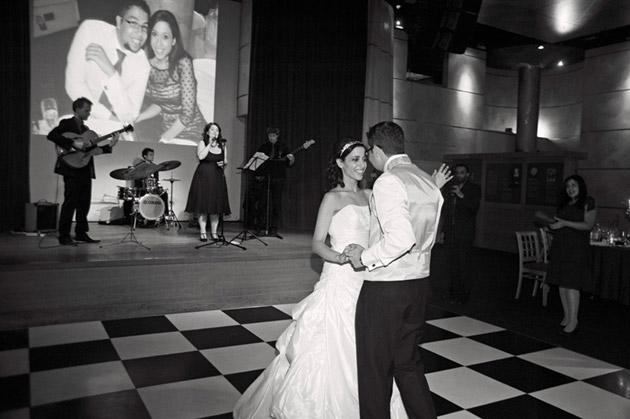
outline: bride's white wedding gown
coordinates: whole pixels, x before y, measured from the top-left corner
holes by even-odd
[[[350,264],[339,265],[325,262],[320,278],[311,294],[295,306],[293,312],[293,321],[275,343],[279,353],[269,366],[252,384],[241,397],[234,408],[234,419],[258,419],[267,418],[290,419],[359,419],[359,413],[354,320],[356,303],[364,276],[364,272],[355,272]],[[367,247],[369,231],[369,210],[367,206],[347,205],[333,216],[329,230],[331,247],[340,253],[348,244],[355,243]],[[393,419],[407,418],[397,389],[394,385],[391,407]]]

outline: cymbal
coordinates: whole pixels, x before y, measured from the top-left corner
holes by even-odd
[[[181,179],[169,178],[165,178],[167,179],[162,179],[163,181],[167,181],[172,182],[181,181]]]
[[[158,171],[159,166],[152,163],[143,162],[130,169],[131,173],[130,174],[133,180],[138,179],[143,179],[148,177],[154,173]]]
[[[173,161],[167,161],[163,162],[158,165],[158,171],[165,171],[174,169],[180,166],[182,162],[175,160],[171,160]]]
[[[110,172],[110,176],[116,179],[123,180],[134,180],[147,178],[158,170],[158,166],[152,163],[142,162],[134,167],[119,169]]]
[[[122,180],[131,180],[126,178],[126,175],[129,171],[129,169],[125,168],[121,169],[117,169],[110,172],[110,176],[115,179]]]

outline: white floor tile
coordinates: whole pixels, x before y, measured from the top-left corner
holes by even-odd
[[[29,353],[28,349],[16,349],[14,350],[0,351],[0,377],[7,377],[22,374],[26,374],[30,371],[29,362]]]
[[[525,393],[501,383],[484,375],[478,373],[465,367],[461,367],[433,373],[427,374],[427,378],[429,385],[431,391],[461,407],[467,409],[519,396]]]
[[[630,400],[583,382],[573,382],[567,384],[533,393],[530,395],[539,399],[569,412],[581,418],[588,419],[626,419],[630,418]]]
[[[109,362],[37,372],[31,374],[31,404],[35,406],[63,400],[67,400],[82,397],[119,391],[133,389],[134,386],[121,361]]]
[[[426,343],[421,345],[422,348],[429,350],[446,358],[465,366],[477,364],[511,357],[513,355],[467,338],[456,338]]]
[[[223,377],[219,376],[173,383],[142,388],[138,390],[141,397],[153,419],[190,419],[211,416],[231,412],[233,407],[240,396],[239,392]]]
[[[238,325],[236,321],[223,312],[218,310],[212,311],[204,311],[187,313],[167,314],[166,317],[180,330],[193,330],[198,329],[218,327]]]
[[[437,417],[440,419],[481,419],[477,416],[472,414],[472,413],[465,411],[459,411],[450,414],[444,415]]]
[[[244,324],[243,326],[254,334],[258,337],[267,342],[276,341],[281,334],[291,323],[294,320],[286,319],[288,320],[271,321],[267,322]]]
[[[293,309],[296,304],[297,303],[292,303],[290,304],[284,304],[276,305],[272,306],[282,311],[291,316],[292,316]]]
[[[111,340],[121,359],[125,360],[130,359],[194,351],[197,349],[179,332],[168,332],[162,333],[114,338]]]
[[[266,368],[276,356],[276,350],[266,343],[255,343],[251,344],[209,349],[199,351],[223,374],[229,374]]]
[[[33,327],[29,329],[29,333],[30,347],[38,347],[81,342],[96,340],[108,339],[109,338],[103,326],[100,322],[85,322],[79,323]]]
[[[582,380],[621,370],[622,368],[616,366],[560,347],[531,353],[518,356],[528,361],[576,379]]]
[[[427,323],[432,325],[463,336],[470,336],[501,331],[505,329],[477,320],[464,316],[457,316],[459,317],[454,317],[427,321]]]

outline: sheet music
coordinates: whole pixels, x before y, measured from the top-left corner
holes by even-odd
[[[248,169],[254,171],[260,167],[265,161],[269,159],[269,157],[263,153],[261,152],[256,152],[248,161],[243,167],[243,169]]]

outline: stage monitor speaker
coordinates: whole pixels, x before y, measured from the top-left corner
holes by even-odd
[[[59,209],[59,204],[45,201],[40,201],[38,202],[25,204],[25,232],[44,232],[57,230],[58,215]]]

